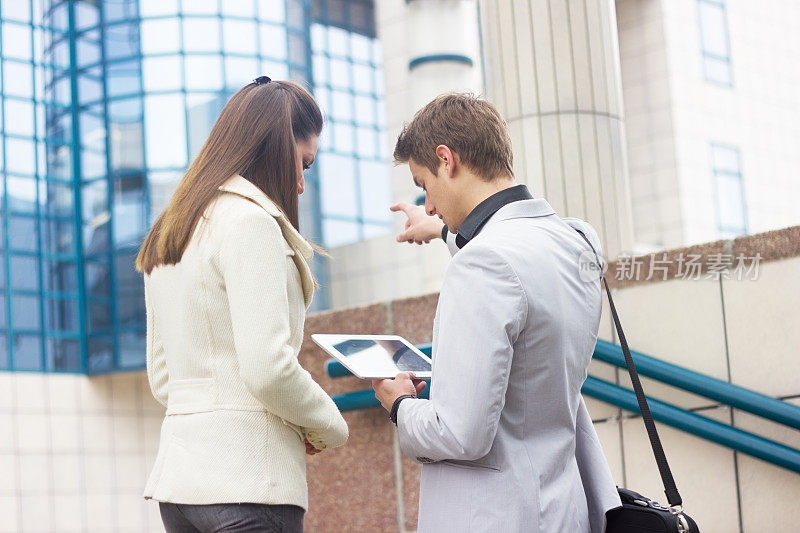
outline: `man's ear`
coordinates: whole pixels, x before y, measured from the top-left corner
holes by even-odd
[[[452,178],[456,170],[457,162],[456,154],[446,145],[441,144],[437,146],[436,151],[435,151],[439,161],[439,166],[440,172],[444,172],[445,177]]]

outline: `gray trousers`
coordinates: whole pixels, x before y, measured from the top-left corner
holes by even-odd
[[[293,505],[272,505],[249,503],[198,505],[179,504],[160,502],[160,513],[167,533],[285,533],[302,533],[304,510],[300,507]]]

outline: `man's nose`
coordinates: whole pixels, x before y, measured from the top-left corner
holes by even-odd
[[[430,201],[429,197],[426,193],[425,202],[425,207],[426,213],[430,216],[432,216],[436,214],[436,209],[432,201]]]

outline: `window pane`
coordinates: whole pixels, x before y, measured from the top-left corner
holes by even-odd
[[[88,347],[88,367],[87,369],[89,373],[105,372],[111,370],[113,366],[113,345],[110,340],[94,338],[89,340]]]
[[[145,327],[144,289],[142,276],[135,269],[135,254],[118,254],[115,263],[117,280],[116,284],[117,314],[118,324],[122,327]]]
[[[189,90],[218,90],[222,88],[222,64],[220,56],[186,56],[184,60],[185,66],[185,72],[186,88]]]
[[[251,55],[255,55],[257,46],[256,31],[256,25],[254,21],[231,20],[223,20],[223,30],[225,51],[229,53],[238,53]]]
[[[174,19],[165,19],[163,20],[146,20],[141,22],[141,48],[143,54],[178,52],[180,47],[178,21]],[[210,35],[209,39],[214,39]]]
[[[221,2],[223,15],[238,16],[238,17],[253,18],[256,16],[255,9],[255,3],[251,0],[225,0],[227,1]]]
[[[250,82],[260,75],[259,71],[257,58],[245,58],[228,56],[225,60],[226,78],[226,85],[237,90],[242,86]]]
[[[41,340],[39,336],[23,335],[14,335],[12,338],[12,348],[14,356],[15,369],[20,370],[42,370],[41,349]]]
[[[12,319],[13,327],[18,330],[39,330],[41,325],[40,316],[40,301],[38,297],[21,295],[14,295],[12,298]]]
[[[146,333],[124,332],[118,336],[119,356],[118,365],[123,368],[137,368],[145,366],[146,354]]]
[[[14,157],[6,157],[6,168],[8,172],[35,175],[36,154],[33,141],[10,138],[6,138],[6,154],[14,154]]]
[[[353,127],[347,124],[334,123],[332,127],[333,131],[335,150],[340,153],[347,154],[353,153],[354,150]]]
[[[706,56],[703,60],[705,80],[725,85],[732,85],[732,76],[730,63],[728,61],[707,57]]]
[[[48,253],[55,254],[67,254],[71,255],[76,253],[75,246],[75,225],[71,222],[51,221],[46,224],[45,229],[46,238],[45,243]]]
[[[139,12],[142,17],[147,17],[169,15],[177,14],[178,10],[178,0],[139,0]]]
[[[340,91],[333,91],[332,96],[331,109],[334,120],[347,121],[352,120],[352,106],[353,108],[352,96],[348,93]]]
[[[218,4],[217,0],[185,0],[182,5],[182,10],[184,14],[213,15],[218,13]]]
[[[184,41],[184,50],[187,52],[219,52],[220,48],[220,29],[218,19],[212,18],[185,18],[183,22],[184,33],[183,37]]]
[[[37,242],[36,223],[34,218],[24,217],[15,217],[13,216],[9,218],[8,228],[10,248],[18,250],[36,252],[37,250]]]
[[[98,225],[108,220],[108,188],[107,181],[103,179],[83,186],[81,193],[82,197],[82,218],[84,222],[93,225]]]
[[[382,221],[391,222],[391,213],[388,208],[392,202],[392,195],[388,164],[383,162],[373,162],[361,161],[359,165],[360,172],[361,206],[363,218],[378,222]]]
[[[324,215],[333,214],[356,218],[358,209],[356,201],[356,180],[354,159],[332,154],[319,154],[322,208]]]
[[[282,23],[285,19],[285,0],[258,0],[259,14],[259,19]]]
[[[10,369],[10,363],[8,349],[8,336],[4,333],[0,333],[0,369]]]
[[[91,334],[109,331],[112,329],[112,314],[110,306],[107,303],[101,302],[87,301],[88,329]]]
[[[47,344],[47,369],[56,371],[79,372],[82,370],[81,352],[81,345],[78,340],[64,339],[48,339]]]
[[[725,11],[722,6],[702,1],[699,4],[699,12],[701,32],[701,39],[703,51],[707,53],[722,57],[728,57],[727,35],[726,26]]]
[[[326,247],[336,247],[355,242],[360,240],[359,228],[359,224],[355,222],[342,221],[338,220],[326,219],[323,222],[323,229]]]
[[[152,168],[165,167],[186,167],[186,136],[185,115],[183,98],[178,94],[148,96],[145,101],[146,151],[148,166]],[[190,61],[187,57],[187,66]]]
[[[719,202],[719,212],[720,228],[730,230],[739,230],[744,234],[745,228],[745,218],[741,180],[738,176],[731,176],[722,174],[717,176],[717,190]]]
[[[333,56],[337,56],[346,57],[348,54],[349,32],[340,28],[334,27],[330,27],[328,30],[328,53]]]
[[[7,1],[0,3],[0,12],[4,20],[8,19],[26,22],[30,21],[31,14],[30,11],[30,1]]]
[[[86,292],[89,298],[110,298],[110,267],[104,262],[87,261],[85,264],[85,282]]]
[[[129,61],[127,62],[115,63],[107,66],[107,89],[109,96],[116,96],[133,94],[140,92],[140,76],[139,65],[137,61]]]
[[[12,211],[21,212],[32,213],[36,211],[37,191],[36,179],[27,177],[15,177],[9,176],[6,180],[9,207]]]
[[[78,280],[77,267],[75,262],[67,261],[46,261],[44,266],[45,270],[44,274],[45,286],[49,292],[56,292],[63,293],[76,292],[78,289]]]
[[[147,91],[154,91],[177,90],[181,89],[181,66],[180,57],[176,56],[164,56],[160,57],[145,57],[142,64],[144,88]]]
[[[10,263],[11,269],[11,285],[16,290],[22,290],[39,291],[39,262],[37,257],[12,255]]]
[[[285,28],[269,24],[260,24],[260,54],[282,60],[286,59],[287,55],[287,36]]]
[[[715,145],[712,145],[712,163],[715,171],[723,171],[737,174],[740,173],[739,153],[737,149]]]
[[[114,189],[114,242],[117,247],[125,245],[138,245],[142,240],[146,227],[146,219],[143,185],[143,176],[138,176],[115,180]]]
[[[30,26],[7,23],[2,25],[2,38],[3,56],[27,61],[31,59],[32,34]]]
[[[5,99],[5,132],[30,137],[34,137],[34,110],[33,103],[19,100]]]
[[[151,172],[148,177],[148,186],[150,197],[150,205],[151,219],[147,225],[151,225],[166,207],[183,175],[177,172]]]
[[[46,320],[46,327],[51,331],[73,332],[77,333],[79,330],[79,302],[75,300],[48,299],[45,306]]]
[[[3,60],[3,94],[30,98],[33,94],[33,71],[31,65],[7,60]]]

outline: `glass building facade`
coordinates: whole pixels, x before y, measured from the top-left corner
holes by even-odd
[[[0,91],[2,198],[0,205],[0,295],[0,370],[18,370],[92,373],[144,368],[145,318],[142,278],[133,267],[138,248],[152,221],[164,208],[188,164],[198,152],[224,103],[234,92],[260,74],[297,81],[314,90],[328,122],[320,144],[319,162],[307,176],[306,192],[301,198],[301,230],[311,239],[328,246],[341,245],[388,232],[389,185],[380,50],[375,35],[373,5],[368,1],[240,0],[116,0],[96,1],[17,0],[0,3]],[[327,307],[324,289],[315,300],[317,308]],[[323,284],[326,280],[324,263],[314,265]]]

